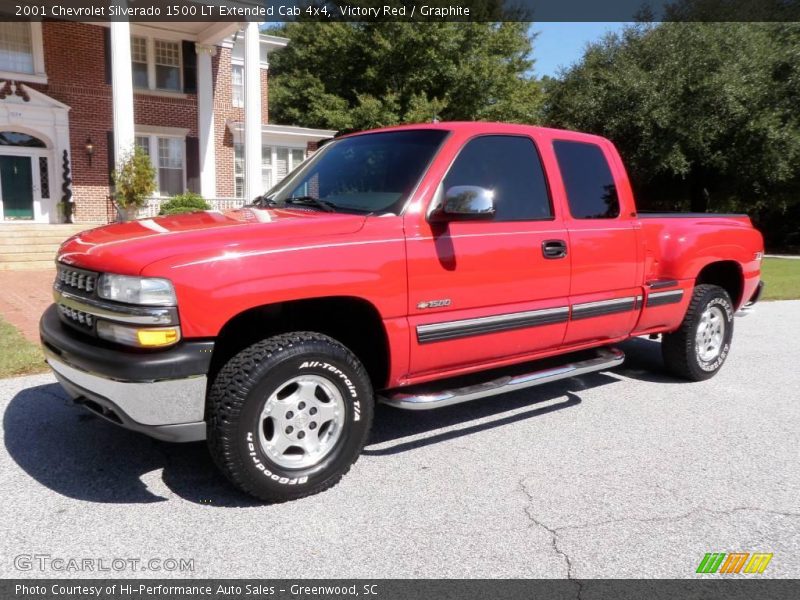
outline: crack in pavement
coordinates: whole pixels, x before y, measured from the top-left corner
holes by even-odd
[[[629,517],[624,517],[617,519],[613,519],[576,525],[565,525],[554,528],[555,531],[574,530],[586,529],[628,521],[648,523],[678,521],[685,519],[702,512],[729,516],[736,512],[761,512],[769,514],[791,518],[800,518],[800,514],[772,510],[759,507],[736,507],[724,510],[719,510],[711,509],[701,506],[681,514],[658,517],[645,518]]]
[[[563,558],[566,565],[566,578],[575,582],[578,587],[577,598],[581,598],[583,586],[579,580],[574,578],[573,567],[573,560],[567,552],[559,546],[559,533],[564,531],[579,530],[615,524],[628,521],[648,523],[680,521],[701,513],[706,513],[729,516],[738,512],[759,512],[789,518],[800,518],[800,513],[773,510],[759,507],[743,506],[722,510],[712,509],[701,506],[681,514],[668,516],[647,518],[625,517],[575,525],[564,525],[556,527],[548,526],[534,515],[532,503],[536,500],[524,483],[524,478],[518,481],[519,490],[524,494],[528,501],[524,509],[526,515],[532,526],[534,525],[548,532],[551,538],[551,547],[556,554]]]
[[[524,511],[532,525],[538,526],[548,532],[551,537],[551,546],[555,553],[564,559],[566,567],[566,579],[574,582],[577,587],[577,593],[576,597],[580,600],[583,588],[583,585],[581,581],[574,579],[573,574],[573,565],[571,557],[562,549],[558,546],[558,529],[551,528],[536,518],[532,512],[532,505],[534,498],[525,485],[523,480],[519,480],[519,487],[522,492],[528,501]]]

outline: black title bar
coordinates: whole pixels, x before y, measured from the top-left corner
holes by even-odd
[[[189,22],[238,22],[251,21],[266,22],[307,21],[330,22],[338,21],[361,22],[381,21],[408,22],[564,21],[568,22],[643,21],[708,21],[713,22],[736,21],[768,21],[775,22],[800,21],[800,0],[125,0],[3,0],[0,7],[0,20],[29,20],[60,19],[78,21]]]
[[[716,576],[708,579],[678,580],[359,580],[158,580],[84,579],[0,580],[0,598],[7,600],[238,600],[350,600],[356,598],[367,600],[484,600],[488,598],[499,600],[572,600],[576,599],[651,600],[697,599],[710,600],[793,600],[800,596],[800,585],[797,580],[744,579]]]

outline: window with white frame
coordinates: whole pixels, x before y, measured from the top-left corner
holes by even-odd
[[[231,50],[231,79],[232,105],[235,107],[244,107],[244,35],[238,35]],[[260,68],[267,68],[268,64],[268,47],[266,43],[261,43],[259,49]]]
[[[157,195],[164,197],[180,194],[185,191],[185,138],[176,136],[150,135],[137,134],[135,138],[135,145],[143,150],[150,158],[156,171]]]
[[[140,88],[149,88],[148,59],[148,43],[146,38],[134,36],[131,39],[131,50],[133,77],[133,86]]]
[[[234,178],[235,188],[234,193],[235,197],[240,198],[244,197],[244,145],[240,143],[236,143],[234,146]]]
[[[170,196],[183,193],[185,188],[184,183],[184,158],[185,140],[178,138],[170,138],[158,137],[158,168],[159,190],[162,195]]]
[[[262,145],[262,158],[261,162],[263,191],[265,192],[276,185],[301,163],[305,158],[305,149],[270,145]],[[245,173],[244,148],[243,144],[237,142],[234,146],[234,165],[235,197],[244,197],[244,177]]]
[[[30,23],[20,22],[0,22],[0,69],[13,72],[24,73],[34,73],[34,66],[33,47]]]
[[[244,106],[244,69],[243,65],[232,65],[231,72],[232,105],[240,108]]]
[[[177,91],[181,91],[181,48],[179,43],[160,40],[154,40],[155,67],[155,86],[157,89]]]
[[[134,86],[138,88],[179,92],[182,90],[182,78],[181,67],[182,63],[181,46],[180,42],[161,40],[140,36],[131,36],[131,54]]]

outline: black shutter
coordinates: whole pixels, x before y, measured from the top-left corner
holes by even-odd
[[[199,139],[196,137],[186,137],[186,171],[187,189],[189,192],[200,193],[200,168]]]
[[[183,73],[183,91],[186,93],[197,93],[197,57],[195,49],[195,43],[191,41],[185,40],[182,43]]]
[[[106,84],[112,84],[112,76],[111,53],[111,35],[110,28],[103,28],[104,44],[104,53],[105,75]]]
[[[111,130],[107,132],[107,151],[108,163],[109,185],[113,185],[113,179],[112,174],[115,168],[114,143],[114,132]]]

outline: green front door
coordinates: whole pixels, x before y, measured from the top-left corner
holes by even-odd
[[[23,156],[0,156],[0,183],[2,191],[3,213],[3,219],[33,219],[33,190],[31,158]]]

